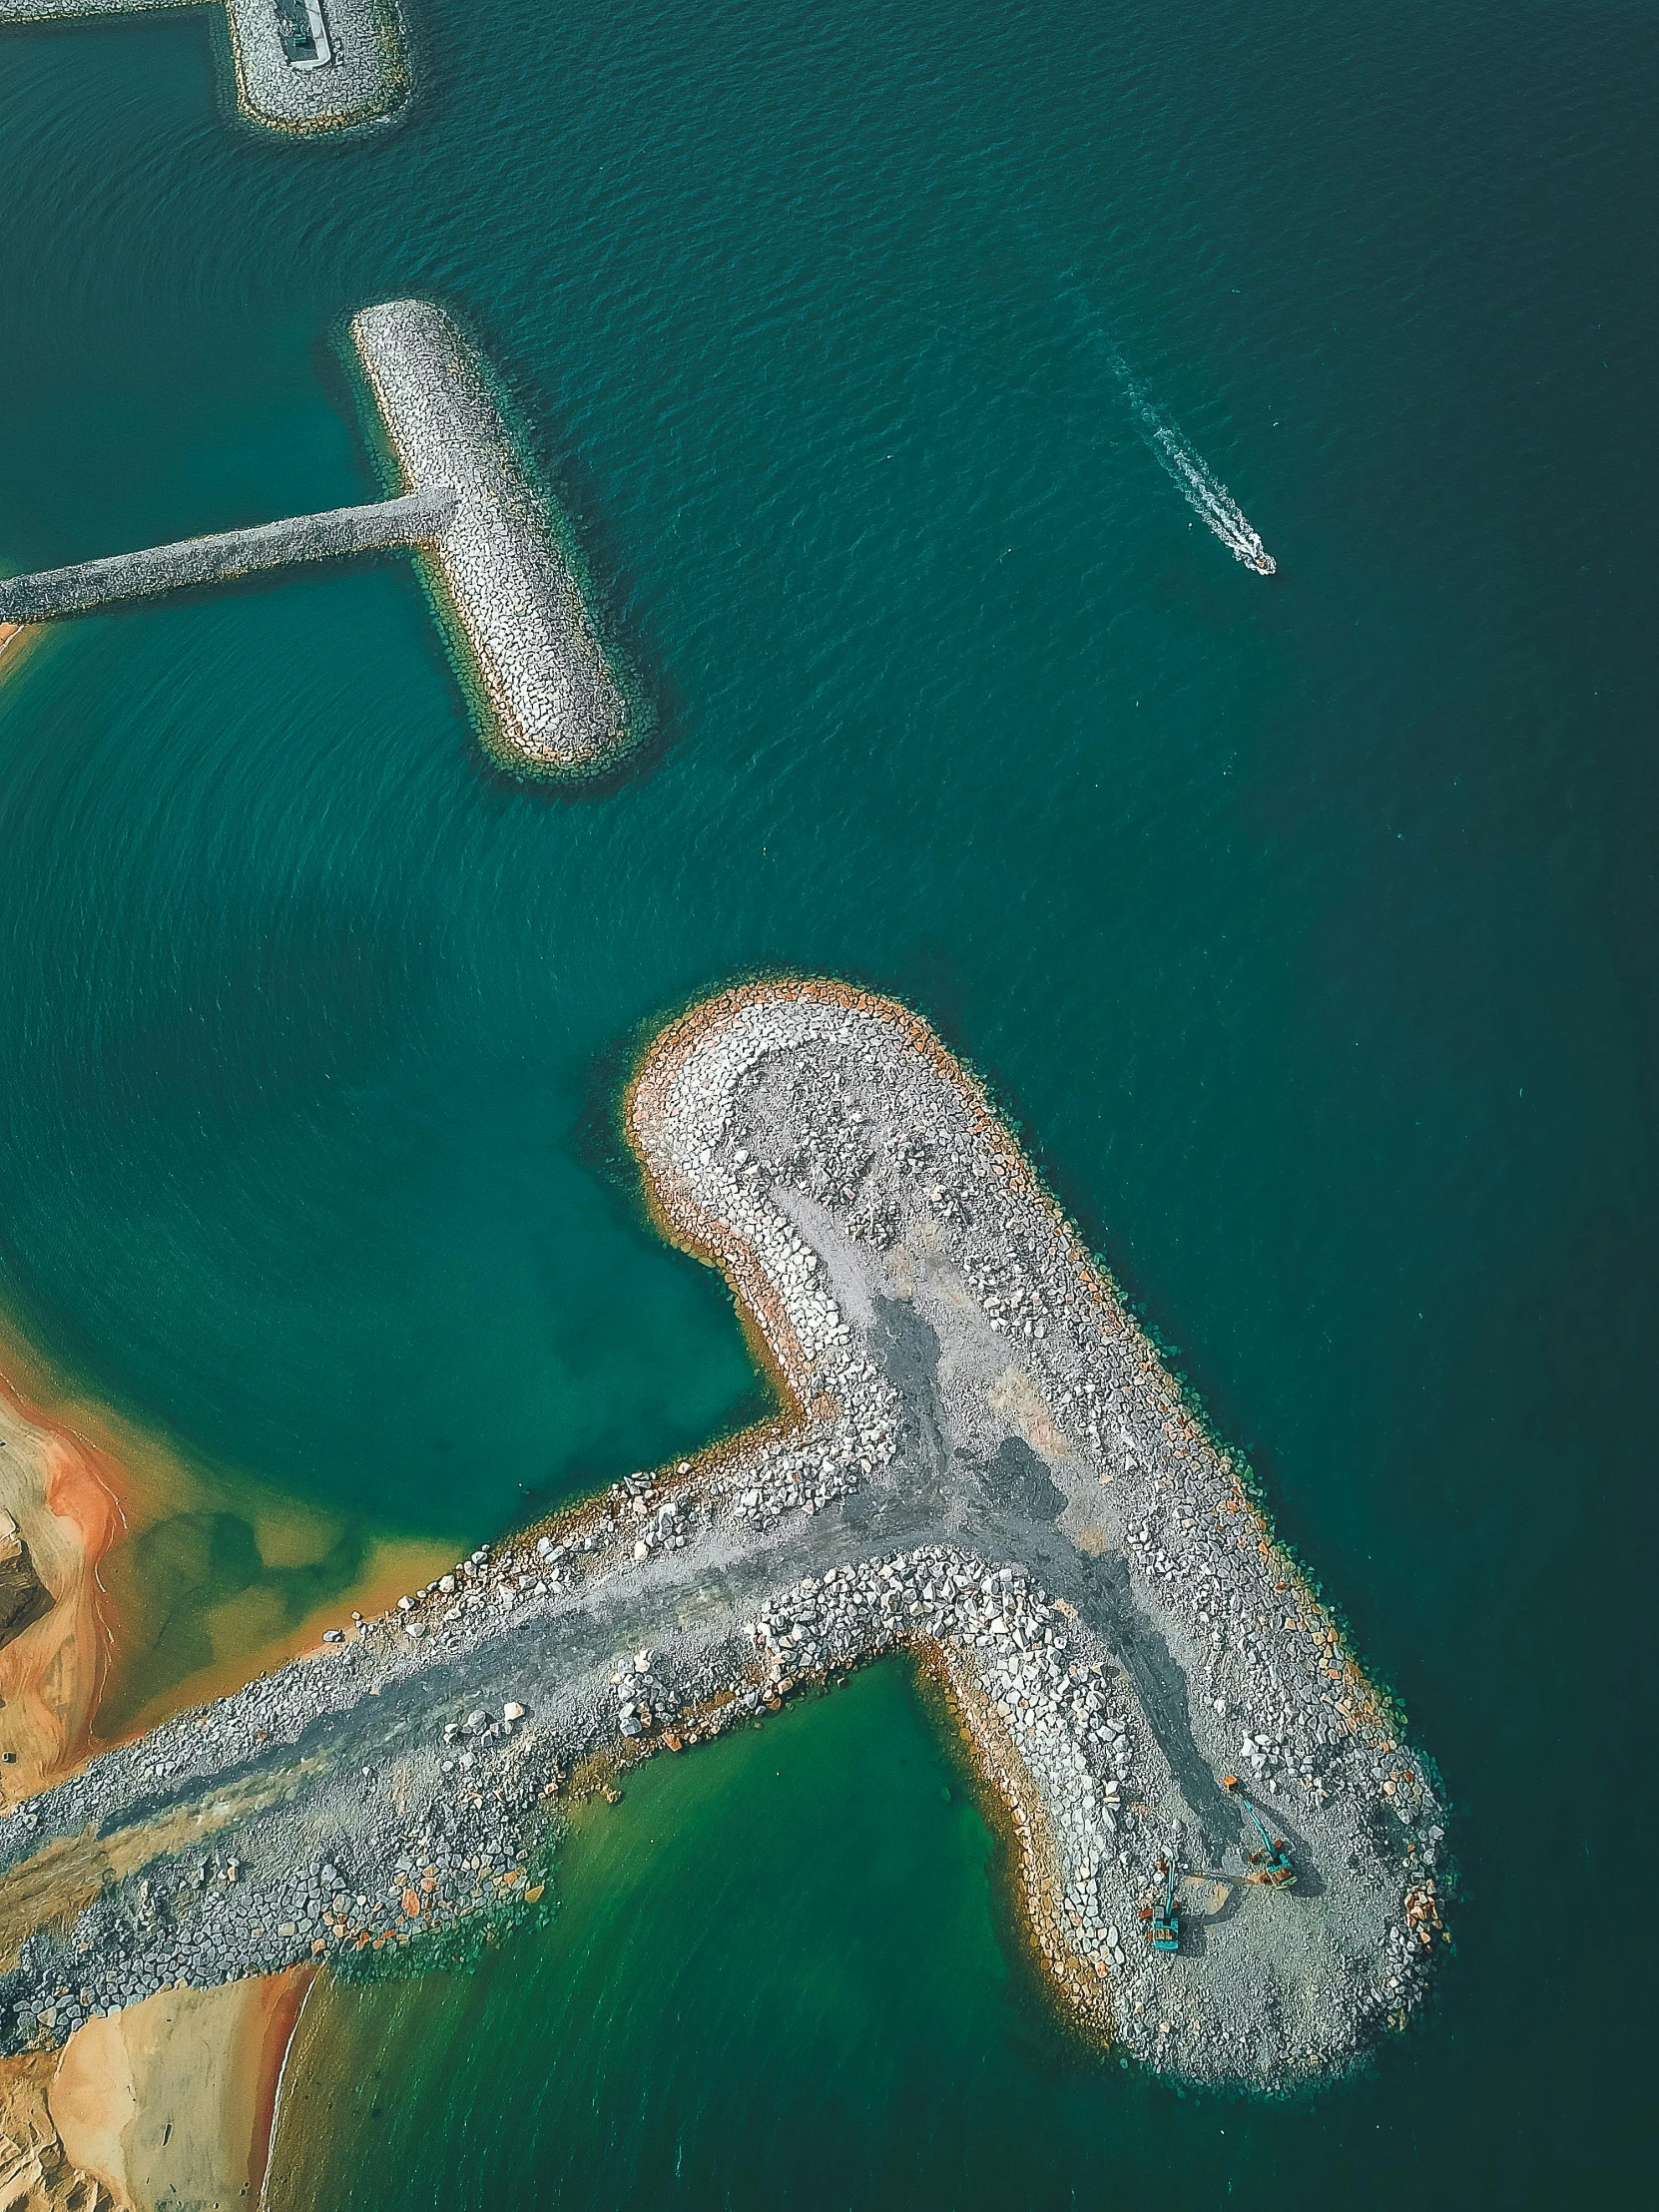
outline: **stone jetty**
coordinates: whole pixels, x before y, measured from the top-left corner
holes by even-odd
[[[1422,2001],[1441,1941],[1443,1819],[1429,1771],[1294,1561],[1274,1540],[1237,1461],[1214,1440],[961,1065],[902,1007],[824,982],[751,985],[701,1005],[657,1040],[628,1094],[628,1128],[666,1234],[725,1272],[771,1361],[787,1411],[704,1456],[633,1474],[526,1533],[478,1550],[378,1620],[343,1622],[319,1651],[114,1751],[0,1821],[0,2044],[56,2043],[86,2017],[178,1981],[219,1981],[303,1959],[440,1953],[444,1934],[539,1898],[561,1802],[659,1749],[684,1750],[881,1653],[909,1652],[944,1685],[1010,1843],[1039,1971],[1082,2031],[1179,2078],[1268,2089],[1337,2074]],[[1179,1948],[1157,1949],[1149,1934],[1172,1886]],[[1274,1886],[1252,1808],[1297,1879]]]
[[[248,121],[273,130],[304,134],[359,128],[383,119],[401,105],[409,89],[403,29],[393,0],[223,0],[237,105]],[[0,0],[0,25],[142,14],[200,4],[200,0]]]
[[[441,308],[407,298],[362,309],[350,322],[354,353],[379,416],[380,441],[405,481],[399,496],[0,580],[0,626],[29,624],[295,564],[389,548],[412,548],[421,559],[486,742],[502,762],[524,775],[583,775],[605,766],[632,741],[634,716],[599,642],[552,512],[531,488],[478,359]]]

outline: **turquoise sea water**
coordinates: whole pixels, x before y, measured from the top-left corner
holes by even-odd
[[[0,35],[0,559],[28,567],[362,496],[373,484],[336,335],[354,305],[417,289],[452,307],[507,376],[661,715],[661,742],[614,787],[575,798],[520,788],[486,766],[409,568],[378,562],[60,628],[0,683],[0,1256],[6,1309],[52,1360],[190,1453],[405,1530],[475,1538],[541,1500],[686,1447],[755,1409],[760,1392],[719,1282],[654,1243],[615,1147],[613,1103],[642,1024],[758,965],[824,968],[900,994],[991,1078],[1054,1186],[1165,1334],[1444,1767],[1468,1889],[1437,2014],[1360,2081],[1304,2107],[1204,2107],[1096,2067],[1032,2025],[1000,1953],[983,1848],[900,1790],[887,1862],[848,1844],[922,1726],[896,1689],[792,1719],[792,1826],[757,1810],[767,1736],[631,1788],[604,1865],[643,1902],[610,1990],[608,1881],[571,1896],[550,1945],[473,1992],[398,1998],[384,2047],[423,2093],[339,2134],[315,2201],[378,2207],[570,2201],[725,2204],[1216,2203],[1624,2203],[1642,2171],[1653,1668],[1645,1635],[1655,1403],[1655,304],[1650,273],[1659,28],[1640,6],[1121,6],[411,4],[421,93],[398,128],[354,143],[280,144],[225,122],[205,16]],[[809,1929],[776,1919],[759,1986],[708,1854],[732,1832],[756,1883],[888,1932],[826,1979]],[[1181,429],[1281,562],[1264,583],[1205,531],[1149,444],[1136,393]],[[467,2005],[495,2023],[489,2105],[441,2053]],[[640,2083],[667,2079],[710,2120],[666,2160]],[[583,2166],[582,2135],[633,2163]]]

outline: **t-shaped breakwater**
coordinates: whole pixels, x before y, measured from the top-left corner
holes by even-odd
[[[466,686],[492,752],[522,774],[572,774],[602,768],[632,741],[634,714],[606,659],[549,506],[531,487],[476,356],[444,313],[426,300],[397,300],[362,309],[351,322],[351,339],[405,489],[393,498],[0,580],[0,623],[23,625],[290,565],[389,547],[412,547],[423,559]]]
[[[393,0],[223,0],[239,109],[250,121],[272,129],[300,134],[356,128],[383,118],[401,103],[408,91],[404,33]],[[146,13],[202,4],[202,0],[0,0],[0,24],[56,21]]]
[[[0,1825],[0,2042],[54,2043],[89,2015],[182,1979],[210,1983],[306,1959],[401,1953],[411,1967],[474,1918],[533,1902],[558,1798],[661,1746],[676,1750],[760,1716],[803,1685],[888,1650],[914,1651],[943,1679],[1006,1826],[1044,1978],[1085,2031],[1188,2078],[1268,2087],[1336,2072],[1420,2001],[1439,1940],[1440,1812],[1428,1774],[1295,1563],[1277,1546],[1231,1456],[1217,1447],[968,1075],[904,1009],[828,984],[755,985],[699,1007],[658,1040],[630,1090],[627,1119],[658,1217],[672,1238],[723,1268],[775,1367],[787,1414],[707,1455],[630,1478],[507,1544],[480,1550],[379,1621],[354,1622],[323,1649],[98,1760]],[[1148,1939],[1173,1888],[1176,1949]]]

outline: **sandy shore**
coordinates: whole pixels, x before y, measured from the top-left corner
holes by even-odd
[[[29,626],[0,622],[0,669],[8,671],[23,659],[33,632]]]
[[[219,1991],[168,1991],[142,2005],[91,2023],[59,2053],[0,2061],[0,2205],[12,2212],[247,2212],[261,2197],[270,2150],[277,2083],[311,1976],[304,1968]]]
[[[46,1420],[0,1377],[0,1507],[27,1548],[27,1560],[54,1600],[53,1607],[0,1650],[0,1740],[7,1762],[0,1770],[0,1801],[11,1804],[83,1757],[107,1666],[107,1638],[98,1605],[97,1565],[122,1522],[118,1496],[92,1448]],[[42,2054],[0,2062],[0,2202],[35,2212],[79,2202],[96,2208],[111,2200],[64,2150],[48,2100],[61,2059]],[[19,632],[0,633],[0,655]]]
[[[100,2207],[249,2207],[261,2194],[280,2067],[311,1975],[303,1968],[209,1990],[172,1990],[88,2023],[57,2052],[0,2060],[0,2204],[9,2212],[93,2212]],[[137,1469],[92,1433],[92,1410],[60,1402],[47,1411],[0,1374],[0,1553],[11,1549],[43,1586],[46,1609],[0,1648],[0,1805],[16,1804],[75,1768],[95,1747],[98,1710],[118,1656],[122,1621],[101,1572],[132,1527],[164,1517],[180,1502],[180,1477],[155,1478],[168,1457],[153,1446]],[[377,1546],[367,1582],[351,1592],[358,1602],[384,1605],[428,1548]],[[249,1654],[234,1646],[215,1668],[175,1688],[135,1725],[248,1677]],[[266,1664],[316,1642],[308,1620],[260,1648]],[[304,1508],[295,1507],[288,1541],[303,1539]]]
[[[45,2101],[69,2163],[103,2183],[116,2201],[141,2212],[157,2207],[245,2207],[259,2201],[269,2153],[276,2083],[312,1975],[304,1968],[222,1990],[171,1990],[120,2014],[92,2021],[66,2045]]]
[[[113,1466],[96,1447],[47,1421],[0,1376],[0,1527],[14,1526],[51,1607],[0,1649],[0,1804],[15,1804],[78,1762],[91,1747],[91,1725],[107,1673],[108,1632],[100,1613],[99,1563],[124,1524]]]

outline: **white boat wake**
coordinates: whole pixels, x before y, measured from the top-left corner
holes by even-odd
[[[1238,503],[1168,418],[1146,397],[1130,369],[1127,358],[1099,313],[1077,269],[1069,269],[1059,280],[1059,295],[1073,303],[1088,342],[1104,353],[1150,446],[1195,512],[1240,562],[1265,577],[1275,574],[1278,566]]]
[[[1273,575],[1278,565],[1234,498],[1173,426],[1132,385],[1128,383],[1129,397],[1149,443],[1196,513],[1240,562],[1262,575]]]

